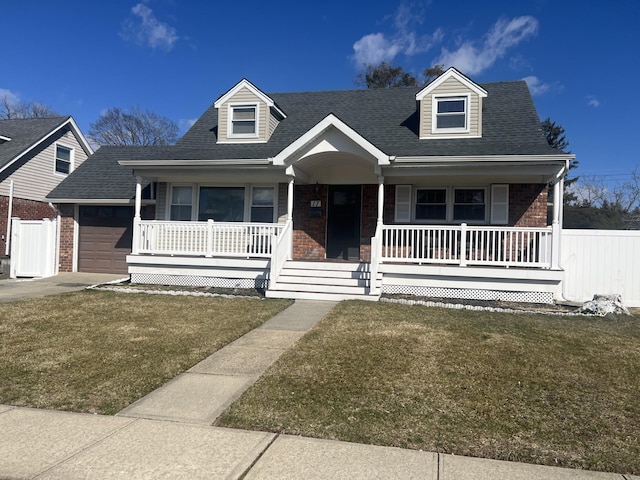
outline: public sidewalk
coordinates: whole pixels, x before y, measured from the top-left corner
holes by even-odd
[[[187,479],[349,479],[502,480],[546,479],[551,480],[640,480],[640,477],[539,466],[335,441],[222,428],[211,426],[216,417],[248,387],[290,346],[310,329],[334,307],[333,302],[298,301],[292,306],[122,411],[116,417],[22,408],[0,405],[0,478],[36,479],[137,479],[158,478]]]

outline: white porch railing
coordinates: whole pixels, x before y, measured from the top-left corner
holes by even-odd
[[[291,258],[293,237],[293,222],[289,220],[285,224],[279,235],[275,238],[275,247],[273,249],[270,266],[270,288],[275,289],[278,277],[283,269],[285,262]]]
[[[134,244],[132,250],[134,254],[181,255],[203,256],[210,257],[216,256],[237,257],[271,257],[273,238],[279,235],[283,228],[282,224],[248,223],[220,223],[211,221],[205,222],[145,221],[134,222]]]
[[[487,227],[462,225],[456,226],[410,225],[383,225],[379,244],[380,262],[430,263],[453,264],[463,266],[471,265],[552,268],[552,228]]]

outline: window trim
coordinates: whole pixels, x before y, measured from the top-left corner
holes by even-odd
[[[431,130],[433,134],[439,134],[446,133],[444,134],[457,133],[470,133],[470,94],[466,93],[460,93],[462,94],[433,95],[432,100],[432,126]],[[444,113],[438,113],[438,105],[440,101],[456,101],[459,100],[464,100],[464,109],[465,127],[444,127],[438,128],[437,124],[438,116],[443,115],[447,116],[450,114]],[[455,115],[460,115],[460,113],[456,111]]]
[[[175,187],[187,187],[191,188],[191,210],[190,221],[194,221],[194,205],[195,195],[194,184],[182,183],[170,184],[169,192],[167,196],[167,205],[166,212],[165,216],[167,221],[181,221],[179,220],[171,220],[171,210],[173,205],[173,192]]]
[[[277,198],[278,190],[277,186],[269,185],[251,185],[249,195],[249,222],[253,223],[252,216],[252,211],[254,207],[253,200],[253,193],[256,188],[270,188],[273,192],[273,201],[271,207],[260,206],[256,206],[256,208],[273,208],[271,223],[276,223],[277,221],[276,216],[277,218]]]
[[[67,176],[74,171],[74,148],[66,145],[62,143],[55,142],[54,145],[53,174],[61,176]],[[57,166],[58,162],[58,148],[65,149],[69,151],[69,171],[65,173],[58,170]],[[63,161],[67,160],[60,160]]]
[[[259,138],[259,116],[260,110],[258,102],[243,102],[241,103],[231,103],[228,105],[227,132],[227,138],[236,139],[248,139]],[[254,118],[255,131],[252,133],[234,133],[233,129],[234,123],[233,115],[236,108],[253,108],[255,113]]]
[[[470,186],[458,186],[452,187],[451,204],[451,222],[456,222],[476,224],[488,224],[488,207],[490,203],[488,196],[488,187]],[[458,219],[454,218],[456,205],[473,205],[475,204],[459,203],[455,203],[455,196],[456,190],[483,190],[484,203],[482,204],[484,207],[484,218],[480,220],[476,219]]]
[[[415,186],[412,201],[412,214],[413,218],[416,223],[435,224],[444,224],[449,222],[450,212],[450,204],[449,200],[451,197],[449,187],[443,187],[431,186],[427,187]],[[418,192],[422,190],[443,190],[445,193],[445,219],[417,219],[417,212],[418,200],[417,202]],[[438,203],[433,205],[443,205]]]

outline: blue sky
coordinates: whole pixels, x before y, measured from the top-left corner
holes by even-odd
[[[41,101],[63,114],[72,114],[84,132],[106,108],[139,106],[171,118],[184,130],[218,97],[244,76],[265,92],[355,89],[353,81],[363,62],[391,61],[416,74],[437,62],[455,66],[477,82],[527,79],[541,119],[551,118],[565,127],[571,150],[581,163],[577,173],[612,182],[622,180],[640,163],[639,96],[631,89],[640,76],[640,35],[636,24],[640,16],[640,1],[578,2],[555,0],[495,0],[491,2],[434,0],[410,2],[396,1],[252,2],[219,2],[163,0],[122,0],[96,1],[2,0],[3,59],[0,63],[0,95],[14,101]]]

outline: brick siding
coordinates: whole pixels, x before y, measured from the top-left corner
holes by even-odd
[[[59,261],[59,272],[71,272],[73,267],[74,243],[74,230],[75,226],[74,217],[74,205],[63,204],[58,206],[61,215],[60,234]]]
[[[50,207],[48,203],[22,199],[13,197],[12,217],[17,217],[24,220],[39,220],[47,218],[54,219],[57,215],[54,209]],[[6,245],[6,240],[7,226],[9,203],[9,197],[5,196],[0,196],[0,256],[4,256]]]
[[[546,184],[510,184],[509,189],[509,224],[518,227],[531,227],[535,228],[547,226],[547,212],[548,188]]]

